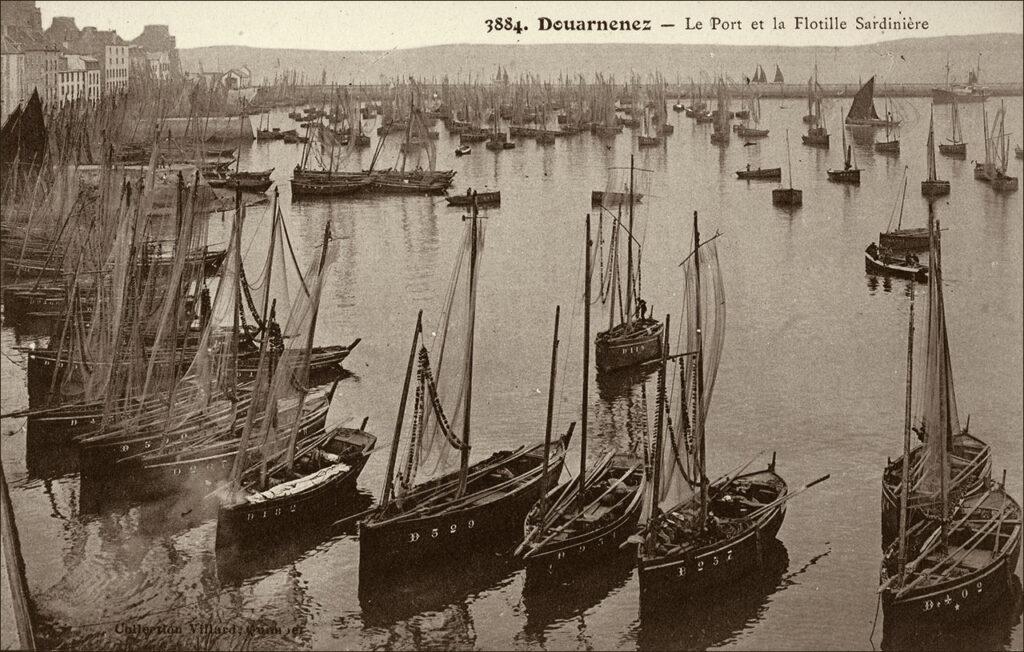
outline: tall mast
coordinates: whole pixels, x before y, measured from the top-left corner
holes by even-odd
[[[930,180],[934,180],[937,178],[934,145],[933,116],[933,110],[930,114],[929,130],[927,142],[927,156],[928,178]]]
[[[585,283],[584,319],[583,356],[583,373],[581,407],[581,431],[579,485],[578,495],[580,509],[585,506],[587,440],[588,436],[589,371],[590,335],[591,266],[591,224],[590,217],[588,213],[586,218]]]
[[[559,344],[558,336],[560,317],[560,306],[556,306],[555,321],[551,355],[551,362],[549,378],[549,387],[543,461],[540,485],[540,497],[541,511],[546,512],[547,484],[547,479],[549,463],[555,393],[555,387],[557,368],[557,355]],[[587,340],[584,341],[587,346]]]
[[[699,446],[699,470],[701,517],[700,523],[702,529],[706,527],[706,522],[708,515],[708,484],[706,474],[706,450],[705,433],[703,417],[703,343],[701,301],[700,257],[700,236],[698,226],[698,214],[694,211],[693,223],[695,286],[695,324],[697,336],[696,341],[697,346],[696,355],[696,377],[695,382],[696,394],[695,417]]]
[[[911,445],[911,428],[913,360],[914,320],[914,283],[912,279],[910,289],[911,293],[910,304],[908,345],[907,356],[907,371],[903,458],[901,477],[901,483],[899,533],[899,548],[898,567],[901,580],[905,570],[907,553],[906,546],[907,515],[909,496],[909,472]]]
[[[302,361],[299,369],[303,376],[302,385],[308,385],[306,381],[308,374],[309,366],[318,316],[323,281],[322,277],[326,262],[329,244],[332,238],[331,229],[331,223],[328,219],[325,228],[322,243],[322,250],[318,266],[317,287],[314,299],[307,338]],[[286,470],[291,471],[294,465],[296,443],[300,426],[300,422],[307,392],[303,391],[299,401],[294,422],[290,430],[286,461]]]
[[[415,355],[419,337],[422,331],[422,309],[418,314],[408,361],[404,384],[401,396],[394,435],[388,461],[387,471],[379,505],[382,507],[387,505],[390,500],[393,486],[393,478],[399,444],[400,435],[403,423],[412,373],[415,360]]]
[[[466,365],[466,383],[461,454],[457,498],[465,494],[466,488],[470,451],[471,408],[473,379],[473,363],[475,320],[476,288],[476,269],[478,226],[478,206],[475,197],[472,207],[470,271],[468,292],[469,296],[469,317],[467,330],[468,350]]]
[[[792,174],[791,159],[789,143],[789,133],[787,128],[786,136],[787,150],[787,157],[789,180],[789,186],[791,190],[793,188],[792,179]],[[696,216],[695,219],[695,235],[697,231],[696,228]]]
[[[634,156],[631,154],[630,165],[629,208],[629,224],[627,236],[627,285],[625,310],[626,314],[626,323],[631,325],[633,310],[633,244],[632,246],[634,223]]]

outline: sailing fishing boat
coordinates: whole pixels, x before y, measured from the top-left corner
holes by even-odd
[[[466,555],[507,547],[520,536],[523,518],[539,497],[540,488],[550,486],[560,476],[571,429],[548,447],[544,442],[497,452],[471,466],[470,461],[474,338],[478,255],[483,243],[483,231],[476,207],[466,219],[466,229],[446,300],[433,363],[426,347],[420,344],[423,313],[417,318],[381,500],[360,524],[360,584],[388,574],[410,569],[426,558],[458,562]],[[417,369],[414,407],[405,460],[396,475],[398,449],[405,424],[405,411],[414,365]],[[458,468],[450,472],[452,451],[459,452]],[[466,303],[456,302],[458,292],[468,294]],[[418,483],[417,476],[434,475]]]
[[[723,79],[720,76],[717,82],[716,97],[716,109],[713,115],[714,120],[713,131],[710,138],[712,144],[724,145],[728,145],[730,138],[729,122],[731,115],[729,108],[729,99],[727,90]]]
[[[933,120],[933,114],[930,114],[929,129],[927,141],[927,179],[921,182],[921,192],[923,196],[930,197],[944,196],[950,194],[951,189],[949,180],[940,180],[937,178]]]
[[[525,517],[524,540],[515,553],[526,562],[527,572],[554,574],[567,569],[579,569],[580,564],[590,565],[601,557],[623,552],[622,544],[634,530],[639,518],[646,470],[635,450],[620,452],[611,449],[589,472],[587,467],[591,282],[591,221],[588,213],[586,225],[583,367],[580,443],[580,466],[577,478],[549,492],[541,491],[541,498]],[[556,313],[556,332],[552,350],[552,365],[546,440],[550,439],[554,392],[554,378],[558,346]]]
[[[859,185],[860,181],[860,169],[856,167],[852,152],[852,147],[846,143],[845,128],[842,132],[842,141],[844,157],[844,168],[841,170],[827,170],[827,176],[829,181],[839,183],[845,183]]]
[[[950,113],[951,135],[947,143],[942,143],[938,145],[939,152],[943,155],[958,158],[966,158],[967,145],[963,140],[962,130],[958,106],[958,102],[954,99],[950,104]]]
[[[761,116],[761,112],[760,99],[759,95],[754,95],[750,104],[750,119],[755,126],[751,127],[748,121],[740,125],[736,129],[738,136],[745,138],[763,138],[768,136],[770,130],[759,128]]]
[[[652,457],[653,475],[645,493],[640,535],[629,539],[639,544],[638,557],[641,613],[655,609],[661,604],[678,605],[678,600],[702,594],[762,566],[762,542],[775,536],[782,524],[787,499],[793,496],[782,477],[775,472],[775,459],[763,470],[743,473],[758,456],[710,483],[707,475],[705,426],[724,341],[725,307],[723,284],[717,251],[717,236],[701,243],[696,211],[693,223],[694,248],[685,261],[684,310],[686,321],[679,337],[684,351],[670,356],[665,346],[658,375],[656,427]],[[672,374],[671,397],[666,387],[667,374]]]
[[[993,119],[991,130],[988,125],[984,104],[983,108],[983,117],[985,145],[985,163],[975,163],[974,177],[978,180],[990,184],[993,190],[1013,192],[1017,190],[1019,182],[1017,177],[1008,176],[1006,172],[1009,161],[1009,140],[1004,128],[1005,106],[1003,103]]]
[[[895,120],[891,104],[891,100],[887,97],[886,102],[886,115],[887,119],[885,123],[885,140],[874,144],[874,150],[878,152],[889,154],[898,154],[900,150],[899,131],[898,126],[900,122]]]
[[[908,179],[907,173],[908,167],[905,167],[902,191],[897,198],[890,216],[886,231],[879,233],[879,245],[883,251],[888,250],[892,252],[925,251],[929,248],[928,227],[903,228],[902,224]],[[894,216],[896,220],[896,229],[892,228]]]
[[[803,145],[828,149],[830,145],[830,136],[825,125],[824,118],[821,106],[821,95],[820,88],[816,88],[812,111],[813,119],[810,123],[807,134],[801,136]]]
[[[329,221],[325,228],[319,260],[315,261],[303,279],[303,289],[293,302],[281,338],[304,339],[304,346],[285,348],[279,352],[272,351],[271,329],[266,328],[260,345],[260,362],[255,384],[256,399],[263,404],[263,420],[256,426],[257,405],[249,407],[230,478],[230,486],[224,494],[218,512],[216,547],[259,543],[269,534],[287,532],[336,515],[343,493],[353,489],[358,476],[375,445],[376,438],[363,430],[366,422],[358,429],[338,427],[300,438],[301,417],[309,389],[309,364],[324,280],[330,263],[331,232]],[[272,303],[268,309],[269,287],[264,296],[263,318],[266,322],[275,308]],[[267,265],[273,263],[274,241],[272,233]],[[259,444],[254,451],[249,444],[258,440]]]
[[[938,225],[929,203],[930,258],[933,262],[933,278],[929,287],[924,379],[917,418],[925,440],[915,456],[910,444],[915,420],[912,409],[913,351],[913,302],[910,314],[906,403],[903,438],[903,456],[894,464],[887,465],[883,478],[890,483],[895,475],[899,493],[896,540],[887,546],[881,567],[879,592],[887,626],[934,627],[953,622],[963,623],[987,613],[993,605],[1009,601],[1012,584],[1020,582],[1013,577],[1020,556],[1022,527],[1020,504],[1005,491],[1005,471],[1003,483],[974,475],[970,487],[963,482],[964,467],[959,468],[957,439],[962,437],[953,387],[947,328],[945,317]],[[883,524],[887,499],[883,493]]]
[[[651,130],[648,111],[646,107],[642,107],[642,129],[640,134],[638,134],[638,148],[657,146],[662,141],[658,135],[652,135]]]
[[[817,83],[817,65],[815,61],[814,70],[814,75],[808,79],[807,115],[806,113],[802,119],[805,124],[816,125],[818,121],[819,114],[815,112],[815,107],[816,103],[820,103],[820,98],[817,97],[816,89]]]
[[[879,117],[874,105],[874,88],[875,78],[873,75],[858,91],[855,96],[845,120],[845,124],[851,126],[892,127],[899,124],[890,113],[883,119]]]
[[[946,66],[946,84],[944,88],[932,88],[932,104],[975,103],[984,102],[988,96],[984,88],[978,86],[980,75],[980,56],[979,52],[977,68],[968,71],[968,79],[966,84],[952,84],[949,74],[950,70],[948,55]]]
[[[637,243],[638,258],[634,266],[634,208],[637,202],[634,190],[634,161],[631,155],[630,164],[630,178],[626,202],[618,201],[616,194],[605,192],[603,198],[602,211],[617,203],[619,210],[619,218],[614,220],[612,242],[609,251],[610,300],[609,329],[596,334],[595,343],[596,366],[599,372],[609,372],[650,362],[657,359],[661,353],[663,325],[656,319],[647,316],[646,303],[636,291],[634,309],[634,289],[635,275],[640,276],[639,243]],[[627,246],[626,298],[624,306],[619,305],[619,323],[615,324],[616,300],[620,289],[618,254],[621,233],[625,233]],[[628,227],[624,229],[621,220],[622,203],[628,203]]]
[[[780,187],[772,190],[772,201],[774,205],[781,206],[788,206],[797,207],[802,205],[802,190],[794,188],[792,182],[792,168],[789,145],[788,130],[787,131],[786,141],[787,145],[787,159],[789,179],[789,188],[784,188]]]

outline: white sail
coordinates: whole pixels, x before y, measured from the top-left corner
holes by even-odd
[[[700,360],[697,355],[684,355],[674,367],[671,400],[671,427],[667,429],[661,461],[662,469],[659,502],[662,508],[668,508],[687,500],[699,486],[699,447],[704,431],[725,336],[726,310],[722,277],[715,240],[701,245],[696,253],[685,262],[684,303],[684,329],[677,344],[677,352],[699,352]],[[702,368],[700,379],[700,393],[698,397],[698,368]]]

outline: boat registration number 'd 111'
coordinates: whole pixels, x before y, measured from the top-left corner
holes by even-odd
[[[970,587],[965,587],[951,594],[947,593],[941,598],[924,600],[922,603],[924,612],[945,608],[952,607],[954,611],[959,611],[961,607],[960,600],[967,600],[973,594],[980,594],[983,590],[983,583],[979,581],[975,583],[974,591]]]
[[[697,573],[729,563],[733,560],[733,553],[732,548],[722,551],[696,558],[694,566]],[[677,570],[677,576],[682,577],[686,576],[687,572],[685,565],[680,565]]]
[[[432,528],[425,533],[415,532],[408,533],[407,543],[416,543],[424,539],[437,539],[443,536],[451,536],[455,535],[463,529],[467,530],[475,528],[475,519],[470,519],[466,521],[464,528],[460,528],[459,523],[451,523],[446,526]]]

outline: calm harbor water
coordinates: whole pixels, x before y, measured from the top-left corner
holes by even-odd
[[[219,559],[214,550],[216,507],[193,496],[106,506],[96,514],[83,514],[74,450],[27,450],[22,423],[5,420],[0,440],[44,647],[251,648],[401,648],[597,649],[736,648],[864,649],[885,646],[876,593],[880,555],[880,474],[887,457],[900,455],[903,418],[908,282],[865,274],[862,249],[884,230],[909,167],[904,225],[924,226],[928,211],[918,189],[924,174],[929,102],[900,100],[902,152],[897,158],[874,154],[869,144],[853,142],[863,181],[858,188],[827,183],[826,169],[842,166],[838,102],[827,109],[834,147],[826,151],[801,146],[803,102],[770,100],[761,103],[770,137],[748,147],[736,135],[725,149],[709,144],[710,127],[670,113],[676,131],[663,147],[637,151],[629,129],[612,142],[581,134],[545,147],[520,139],[517,149],[494,153],[477,146],[469,157],[454,158],[457,141],[439,126],[438,167],[458,170],[453,190],[500,188],[503,205],[486,211],[487,236],[479,285],[474,398],[474,458],[543,437],[553,307],[562,305],[563,348],[555,425],[563,430],[579,413],[583,222],[592,189],[604,189],[609,167],[628,166],[631,151],[649,179],[638,237],[643,241],[643,294],[657,316],[670,312],[678,328],[682,275],[678,265],[691,247],[691,215],[697,210],[705,236],[719,232],[728,314],[726,338],[708,429],[709,467],[722,473],[762,450],[777,452],[779,470],[793,488],[828,472],[832,478],[791,502],[768,572],[656,623],[639,619],[637,574],[630,563],[602,567],[557,591],[534,587],[520,568],[502,558],[461,559],[446,567],[417,569],[399,586],[360,592],[355,526],[320,532],[241,560]],[[321,305],[318,343],[344,343],[363,338],[345,365],[353,374],[338,387],[329,422],[367,417],[380,445],[362,473],[351,511],[366,509],[380,492],[416,310],[423,309],[427,333],[436,323],[463,228],[462,213],[435,197],[380,197],[292,203],[287,183],[302,146],[260,142],[242,152],[242,168],[273,168],[299,261],[313,257],[327,219],[342,242]],[[993,449],[994,475],[1005,469],[1008,489],[1018,500],[1024,492],[1022,425],[1023,194],[998,195],[972,177],[972,159],[983,158],[981,105],[961,108],[969,148],[966,162],[938,157],[939,177],[951,180],[952,194],[938,202],[953,369],[960,411]],[[599,382],[588,406],[595,439],[607,444],[635,426],[644,399],[638,383]],[[934,643],[940,647],[1022,649],[1020,597],[990,621]],[[785,167],[788,128],[794,186],[804,190],[804,207],[787,213],[771,205],[773,183],[737,181],[733,172],[746,166]],[[33,334],[2,328],[2,410],[25,406],[24,362],[15,347],[33,341]],[[1006,129],[1020,143],[1022,100],[1008,99]],[[250,207],[247,238],[257,235],[269,207]],[[938,141],[949,132],[945,108],[935,113]],[[348,170],[367,166],[372,148],[346,162]],[[395,164],[397,144],[382,153],[383,167]],[[287,115],[274,113],[273,124],[291,129]],[[1021,176],[1021,161],[1011,160],[1009,174]],[[566,466],[575,469],[578,449],[573,445]]]

